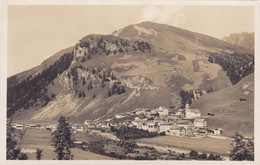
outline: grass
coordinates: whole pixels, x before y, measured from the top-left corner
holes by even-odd
[[[214,92],[203,96],[192,104],[191,108],[199,108],[203,115],[207,115],[207,113],[214,113],[215,117],[207,119],[209,128],[217,128],[219,127],[223,129],[225,135],[229,136],[233,135],[234,132],[238,131],[250,136],[254,135],[254,83],[253,85],[254,79],[254,75],[252,74],[243,79],[237,84],[219,91]],[[243,85],[248,83],[251,84],[248,88],[242,89]],[[239,101],[240,97],[246,99],[246,101]],[[244,95],[244,92],[249,92],[249,95]]]
[[[193,70],[193,72],[199,72],[200,70],[200,66],[198,60],[192,60]]]
[[[231,140],[222,139],[208,138],[190,138],[186,137],[168,136],[161,136],[157,137],[151,138],[146,138],[139,140],[141,141],[154,144],[174,146],[177,147],[184,149],[197,150],[195,151],[206,152],[219,153],[226,154],[230,150],[230,146]]]
[[[52,145],[52,136],[50,131],[34,129],[27,128],[24,136],[21,143],[21,148],[25,149],[26,150],[35,150],[38,148],[43,150],[43,153],[42,160],[52,160],[56,158],[56,155],[54,151],[54,147]],[[73,160],[105,160],[112,159],[111,157],[105,156],[82,150],[77,148],[73,148],[71,151],[74,156]],[[36,158],[35,152],[31,152],[33,153],[27,153],[28,156],[30,160],[35,160]],[[94,137],[90,138],[91,137],[85,137],[90,139],[94,139]]]

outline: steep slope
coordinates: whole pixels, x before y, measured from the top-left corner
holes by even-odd
[[[252,33],[243,32],[241,33],[230,34],[230,35],[223,38],[223,40],[232,44],[234,44],[248,49],[252,51],[254,51],[254,32]]]
[[[232,135],[235,131],[239,131],[247,135],[253,135],[254,129],[254,74],[252,73],[241,80],[240,82],[233,86],[226,88],[222,90],[211,93],[201,97],[201,98],[193,103],[191,107],[200,109],[203,115],[207,115],[210,112],[216,115],[207,119],[209,127],[214,128],[221,128],[224,130],[224,134],[228,135]]]
[[[46,61],[54,61],[39,73],[39,74],[33,69],[26,72],[33,76],[28,79],[24,76],[14,85],[8,85],[8,117],[12,117],[16,120],[24,121],[25,120],[48,122],[53,122],[62,114],[69,117],[72,121],[81,123],[88,119],[94,119],[107,116],[111,114],[132,111],[138,108],[155,108],[159,106],[174,106],[178,107],[181,105],[180,90],[206,89],[220,90],[231,85],[229,78],[221,66],[209,60],[209,56],[228,57],[224,59],[229,62],[239,61],[243,58],[242,62],[238,62],[236,66],[240,67],[252,62],[253,54],[247,55],[240,53],[247,50],[239,47],[208,36],[165,25],[147,22],[136,25],[131,25],[121,30],[117,32],[118,36],[112,35],[89,35],[83,38],[71,49],[55,59],[51,58]],[[132,26],[136,26],[132,32]],[[240,54],[235,53],[237,50]]]

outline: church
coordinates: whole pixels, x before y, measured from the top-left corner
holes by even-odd
[[[201,113],[199,109],[190,109],[190,107],[188,103],[187,103],[185,107],[185,118],[190,119],[196,118],[201,116]]]

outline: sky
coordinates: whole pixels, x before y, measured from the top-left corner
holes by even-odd
[[[254,32],[254,7],[210,6],[175,6],[171,5],[165,6],[143,6],[139,5],[133,6],[104,6],[106,5],[92,6],[24,6],[8,6],[8,36],[7,49],[8,53],[7,58],[7,73],[8,77],[31,68],[40,64],[46,59],[62,49],[75,45],[80,39],[89,34],[110,34],[114,31],[131,24],[135,24],[144,21],[151,21],[166,24],[209,35],[220,39],[232,33],[249,32]]]

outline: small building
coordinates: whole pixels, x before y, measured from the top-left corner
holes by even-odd
[[[20,123],[18,124],[16,124],[15,127],[17,129],[23,129],[24,125]]]
[[[84,132],[84,128],[83,125],[78,124],[74,124],[72,127],[73,131],[78,132]]]
[[[92,120],[85,120],[84,124],[88,127],[89,126],[92,124]]]
[[[191,120],[177,120],[176,123],[177,128],[178,127],[182,127],[186,129],[187,130],[189,128],[193,127],[193,124]]]
[[[153,124],[155,123],[151,123],[147,124],[148,126],[148,131],[151,132],[159,132],[159,125],[157,123]]]
[[[144,123],[142,127],[142,130],[144,128],[148,128],[145,130],[148,130],[150,132],[159,132],[159,125],[156,123],[152,121],[147,121],[149,122]]]
[[[221,128],[218,128],[213,130],[214,131],[214,135],[219,135],[223,134],[223,132]]]
[[[122,114],[116,114],[115,117],[116,118],[118,119],[126,117],[126,115]]]
[[[163,123],[163,120],[161,119],[157,119],[157,118],[153,120],[155,123],[159,124],[159,125]]]
[[[183,116],[185,112],[185,110],[184,109],[180,109],[176,112],[176,116]]]
[[[193,123],[194,125],[194,127],[204,128],[207,127],[207,121],[204,119],[195,119]]]
[[[208,134],[208,133],[207,129],[203,128],[199,128],[197,131],[200,135],[204,135],[204,136]]]
[[[189,104],[186,104],[185,109],[185,118],[189,119],[196,118],[201,116],[201,113],[199,109],[190,109]]]
[[[160,124],[159,127],[159,132],[165,132],[165,133],[169,131],[170,129],[174,124],[175,123],[162,123],[164,124]]]
[[[148,125],[145,123],[143,123],[142,128],[144,130],[148,130]]]
[[[158,112],[160,116],[165,116],[169,114],[169,110],[167,108],[159,106],[161,107],[158,108]]]
[[[210,135],[214,135],[214,130],[210,129],[208,129],[207,134]]]
[[[35,124],[30,124],[30,128],[37,128],[37,125]]]
[[[184,136],[186,133],[186,129],[183,127],[179,127],[173,126],[173,128],[172,126],[166,134],[169,135],[180,136]]]
[[[53,124],[52,124],[45,126],[45,129],[48,130],[53,131],[57,130],[57,125]]]
[[[131,122],[133,123],[132,124],[135,126],[137,127],[135,128],[142,129],[143,123],[143,121],[139,120],[140,121],[136,120]]]

